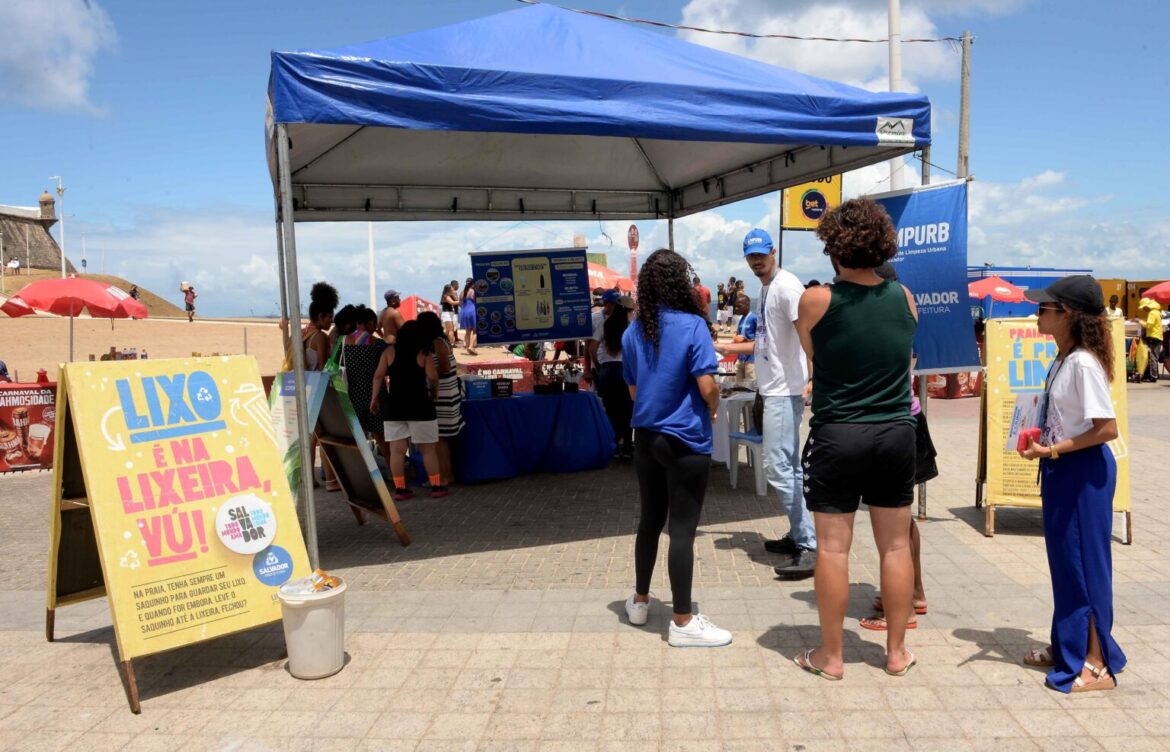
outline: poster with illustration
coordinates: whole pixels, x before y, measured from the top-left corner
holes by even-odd
[[[88,506],[120,655],[124,661],[264,624],[281,618],[276,592],[284,582],[310,574],[309,563],[256,362],[251,356],[67,364],[61,369],[57,433],[69,437],[59,450],[59,473],[79,466],[84,485],[56,477],[49,581],[50,609],[54,609],[58,567],[68,568],[69,552],[62,549],[61,509]]]
[[[556,341],[586,338],[591,334],[591,301],[585,248],[523,250],[471,254],[475,293],[477,332],[480,344],[510,344],[538,341]]]
[[[52,466],[53,448],[53,429],[55,418],[56,385],[51,383],[39,384],[24,384],[8,383],[0,385],[0,473],[47,469]]]

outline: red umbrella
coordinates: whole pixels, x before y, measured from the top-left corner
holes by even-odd
[[[143,304],[120,289],[95,280],[76,278],[51,278],[30,283],[0,305],[0,310],[12,318],[39,313],[49,313],[70,318],[70,360],[73,360],[73,317],[87,311],[93,318],[148,318],[148,310]]]
[[[1161,304],[1170,304],[1170,281],[1166,281],[1154,286],[1144,292],[1143,297],[1149,298]]]
[[[968,285],[969,297],[976,298],[984,298],[990,296],[994,302],[1022,302],[1026,299],[1023,290],[998,276],[992,276],[981,279]]]

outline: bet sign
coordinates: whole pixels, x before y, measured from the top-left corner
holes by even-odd
[[[842,177],[837,174],[788,188],[782,192],[781,205],[782,229],[793,230],[814,230],[825,213],[839,205],[841,201],[841,189]]]

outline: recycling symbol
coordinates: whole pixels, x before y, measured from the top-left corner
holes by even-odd
[[[204,387],[199,389],[195,396],[195,400],[201,402],[209,402],[213,400],[213,397],[209,391],[209,390]]]
[[[133,550],[129,550],[119,559],[119,566],[122,568],[128,568],[132,569],[139,568],[141,565],[137,553]]]

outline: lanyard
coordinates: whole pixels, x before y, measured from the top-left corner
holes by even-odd
[[[775,271],[767,284],[762,285],[761,289],[759,309],[757,324],[757,339],[756,354],[761,357],[765,362],[769,360],[767,353],[768,349],[768,325],[766,315],[766,304],[771,284],[775,282],[778,275]]]

